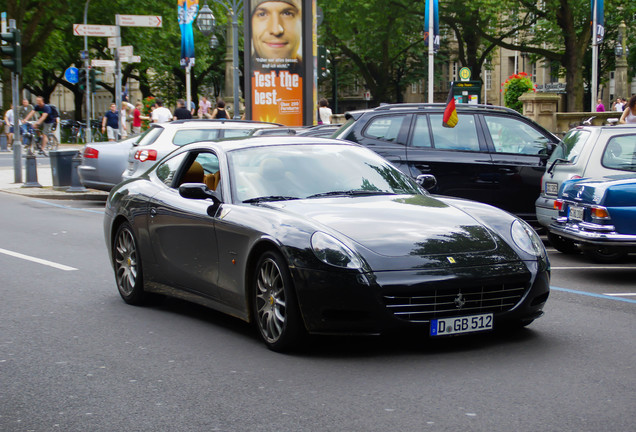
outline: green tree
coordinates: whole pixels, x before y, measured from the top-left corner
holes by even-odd
[[[325,17],[321,30],[321,43],[334,52],[340,53],[351,60],[359,72],[376,102],[400,101],[405,87],[410,82],[421,77],[423,69],[424,47],[421,21],[412,9],[419,4],[404,0],[383,1],[377,0],[367,0],[355,2],[344,2],[340,0],[325,0],[320,3]]]

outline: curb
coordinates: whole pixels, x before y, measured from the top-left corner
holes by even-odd
[[[105,202],[108,196],[107,192],[92,190],[87,191],[89,192],[73,192],[55,191],[46,187],[44,188],[26,188],[4,189],[0,189],[0,192],[26,197],[56,200],[78,200],[101,201]]]

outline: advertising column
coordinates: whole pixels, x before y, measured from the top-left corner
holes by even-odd
[[[280,123],[290,126],[300,126],[306,124],[313,124],[313,90],[314,86],[313,49],[313,16],[312,11],[315,0],[247,0],[245,11],[246,33],[245,43],[246,87],[246,101],[247,117],[254,120]]]

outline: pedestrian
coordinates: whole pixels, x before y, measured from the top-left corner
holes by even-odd
[[[10,148],[13,142],[14,128],[14,120],[15,116],[14,114],[13,105],[11,105],[11,108],[5,112],[4,119],[7,136],[7,143]]]
[[[122,129],[121,132],[121,138],[124,139],[128,136],[128,120],[134,107],[132,104],[126,101],[122,101],[121,118]]]
[[[118,136],[120,115],[118,115],[117,110],[117,106],[115,103],[111,103],[110,107],[110,111],[106,112],[103,117],[102,122],[102,133],[107,132],[108,141],[115,141]]]
[[[617,97],[615,102],[613,105],[613,110],[619,112],[623,112],[624,110],[625,104],[622,98],[621,97]]]
[[[196,112],[196,106],[194,101],[192,99],[190,102],[190,110],[192,118],[195,116]]]
[[[177,102],[177,107],[174,113],[174,115],[173,119],[175,120],[179,120],[192,119],[192,116],[190,110],[189,110],[185,107],[186,103],[183,99],[179,99]]]
[[[216,119],[228,119],[229,117],[227,112],[225,109],[225,102],[220,98],[218,99],[217,100],[216,107],[212,113],[211,117],[209,118]]]
[[[135,134],[139,134],[141,133],[142,123],[142,119],[141,110],[143,106],[142,103],[138,102],[135,106],[133,112],[132,129],[132,133]],[[145,117],[146,121],[149,118]]]
[[[605,112],[605,108],[603,102],[602,104],[602,99],[598,98],[597,101],[596,112]]]
[[[328,103],[327,99],[323,98],[321,98],[319,102],[319,119],[322,125],[323,124],[331,124],[331,122],[332,110],[328,107]]]
[[[173,116],[169,109],[164,107],[162,99],[158,98],[155,101],[155,108],[152,113],[152,117],[151,118],[153,123],[165,123],[170,122],[173,118]]]
[[[619,123],[624,124],[636,124],[636,95],[633,95],[629,100],[626,107],[621,116]]]
[[[211,104],[204,95],[199,102],[199,105],[198,116],[200,119],[205,118],[211,118],[209,111],[211,108]]]

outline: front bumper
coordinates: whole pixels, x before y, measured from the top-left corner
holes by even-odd
[[[597,245],[606,245],[632,247],[636,247],[636,235],[622,234],[616,232],[613,225],[603,225],[584,222],[575,223],[571,222],[565,217],[561,217],[549,226],[549,230],[554,233],[581,243]]]
[[[531,273],[522,262],[500,265],[489,268],[477,267],[456,269],[392,271],[361,274],[353,272],[316,270],[295,268],[292,272],[301,311],[307,330],[311,333],[334,334],[379,334],[398,329],[412,328],[428,334],[431,320],[436,318],[468,316],[483,313],[493,313],[496,328],[505,327],[507,321],[518,322],[528,322],[542,315],[542,309],[549,295],[550,272],[547,267]],[[455,301],[460,294],[466,301],[460,308]]]

